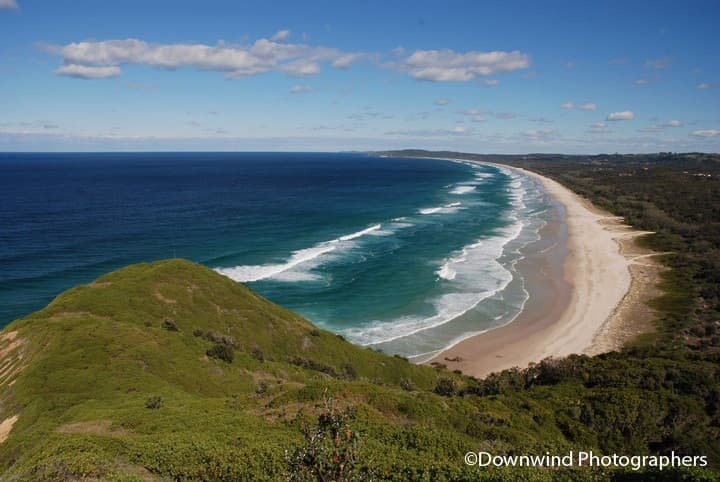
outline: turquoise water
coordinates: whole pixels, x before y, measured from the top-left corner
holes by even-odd
[[[127,264],[177,256],[203,263],[354,342],[421,360],[469,335],[509,322],[521,310],[528,295],[515,265],[538,236],[551,208],[550,200],[531,178],[494,166],[426,159],[392,159],[356,154],[269,153],[132,153],[124,154],[0,154],[0,326],[43,306],[61,291]]]

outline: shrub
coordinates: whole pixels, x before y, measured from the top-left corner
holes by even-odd
[[[196,328],[193,329],[193,334],[195,337],[199,337],[203,335],[203,333],[202,329],[196,327]]]
[[[372,480],[360,465],[358,458],[359,438],[358,433],[350,424],[355,418],[354,412],[350,410],[340,411],[335,408],[332,400],[326,402],[326,410],[318,416],[317,426],[305,425],[301,429],[306,442],[293,452],[286,451],[287,471],[284,480],[293,481],[353,481]]]
[[[358,375],[356,369],[349,363],[347,363],[343,365],[343,372],[344,378],[348,379],[349,380],[356,380]]]
[[[206,351],[207,356],[225,361],[226,362],[231,364],[234,359],[234,351],[232,347],[228,345],[220,343],[216,343],[216,344]]]
[[[262,395],[268,392],[269,386],[267,382],[263,380],[264,381],[260,381],[256,387],[255,392],[258,395]]]
[[[400,380],[399,387],[406,391],[413,391],[414,387],[412,383],[409,379],[404,378]]]
[[[179,331],[178,327],[175,321],[171,319],[165,319],[162,324],[162,328],[169,331]]]
[[[337,373],[333,367],[317,361],[300,357],[291,357],[287,359],[288,363],[308,369],[322,372],[327,374],[333,377],[337,377]]]
[[[162,407],[163,403],[162,397],[157,395],[151,397],[146,400],[145,404],[146,408],[154,410]]]
[[[265,362],[265,359],[263,351],[258,348],[254,348],[251,352],[251,356],[257,360],[261,362]]]
[[[321,336],[321,334],[319,330],[317,329],[313,329],[308,333],[312,336],[317,337]]]
[[[434,390],[438,395],[445,396],[452,396],[456,394],[457,390],[457,385],[456,381],[452,378],[446,377],[440,377],[437,382],[436,386]]]
[[[208,340],[214,343],[226,345],[232,347],[237,347],[233,338],[229,336],[219,334],[213,331],[209,331],[205,333],[204,337]]]

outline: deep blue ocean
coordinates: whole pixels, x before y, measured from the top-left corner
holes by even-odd
[[[178,257],[197,261],[251,287],[273,301],[298,312],[320,326],[342,334],[357,343],[419,359],[464,337],[509,322],[521,309],[528,295],[514,266],[526,247],[537,240],[551,202],[534,180],[503,168],[443,160],[384,158],[361,154],[295,153],[94,153],[22,154],[0,153],[0,326],[41,308],[64,290],[131,263]]]

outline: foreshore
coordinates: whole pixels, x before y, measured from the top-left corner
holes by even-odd
[[[452,369],[461,369],[465,374],[480,377],[512,367],[522,368],[549,357],[562,357],[572,354],[596,354],[617,349],[641,333],[651,330],[652,311],[644,304],[657,294],[655,286],[660,267],[650,259],[654,253],[640,250],[631,241],[644,233],[622,224],[622,219],[600,210],[554,180],[523,169],[497,165],[504,168],[515,169],[540,181],[544,189],[561,205],[561,214],[541,231],[541,236],[558,239],[557,246],[527,256],[517,267],[526,281],[529,298],[522,312],[512,323],[469,338],[442,352],[429,362],[440,362]]]

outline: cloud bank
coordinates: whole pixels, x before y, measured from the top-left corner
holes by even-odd
[[[271,72],[281,72],[293,77],[304,77],[319,74],[322,64],[330,64],[333,68],[344,69],[361,60],[369,60],[383,67],[400,71],[418,80],[437,82],[463,82],[498,73],[511,72],[529,67],[530,63],[528,55],[519,51],[470,51],[461,53],[450,50],[417,50],[409,55],[399,50],[392,53],[396,60],[382,63],[382,55],[365,52],[347,52],[334,48],[287,42],[291,35],[290,30],[280,30],[269,38],[262,38],[249,45],[231,44],[221,41],[214,45],[195,43],[151,43],[134,38],[70,43],[65,45],[40,45],[42,49],[61,58],[63,64],[55,70],[55,74],[90,79],[116,77],[122,73],[122,66],[139,65],[173,70],[184,68],[222,72],[228,80]],[[486,78],[481,84],[492,87],[498,85],[499,81]]]
[[[615,121],[634,120],[634,112],[630,111],[622,111],[620,112],[614,112],[608,115],[606,119],[608,121]]]
[[[390,65],[396,69],[406,73],[415,79],[433,82],[464,82],[472,80],[479,76],[486,76],[506,72],[512,72],[529,67],[530,63],[529,56],[517,50],[512,52],[500,51],[483,52],[477,51],[471,51],[460,53],[448,49],[446,50],[418,50],[399,62]]]
[[[273,36],[275,40],[262,38],[247,46],[230,44],[223,42],[213,45],[183,43],[165,44],[150,43],[136,39],[78,42],[65,45],[45,45],[43,49],[62,58],[62,65],[55,70],[55,74],[91,79],[114,77],[121,74],[121,67],[125,65],[141,65],[168,69],[193,68],[201,70],[224,72],[227,78],[233,79],[270,72],[281,72],[294,77],[302,77],[314,75],[320,72],[322,63],[332,63],[337,67],[346,68],[363,56],[357,53],[345,53],[333,48],[315,47],[303,44],[281,42],[289,37],[289,31],[280,31]]]

